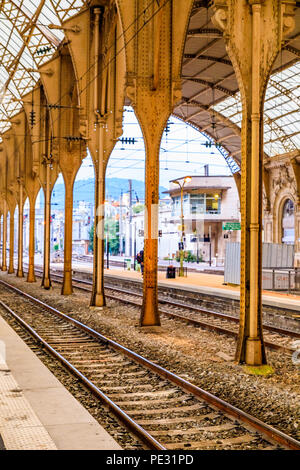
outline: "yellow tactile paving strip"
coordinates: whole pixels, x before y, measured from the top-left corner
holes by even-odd
[[[39,420],[28,402],[24,396],[17,383],[3,359],[0,355],[0,434],[7,450],[56,450],[57,448],[48,433]]]

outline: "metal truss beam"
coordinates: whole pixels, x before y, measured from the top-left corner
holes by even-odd
[[[220,91],[228,96],[234,96],[237,92],[236,90],[232,91],[226,88],[209,81],[201,79],[202,78],[192,77],[182,76],[183,80],[188,81],[192,81],[196,83],[198,83],[207,87],[207,89],[215,89],[219,91]]]
[[[217,29],[213,28],[198,28],[194,29],[188,30],[187,36],[190,37],[199,37],[218,38],[222,38],[223,36],[221,31]]]
[[[232,64],[230,60],[222,58],[217,58],[212,56],[204,55],[191,54],[185,53],[184,56],[185,59],[194,59],[210,61],[220,63],[222,63],[226,65],[232,66]]]

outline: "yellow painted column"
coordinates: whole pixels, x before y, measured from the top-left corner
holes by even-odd
[[[263,338],[262,311],[262,279],[261,266],[262,244],[262,196],[263,174],[263,123],[264,101],[265,92],[273,65],[281,49],[284,36],[292,32],[294,26],[295,2],[291,1],[255,0],[223,0],[213,2],[212,6],[215,11],[212,21],[223,32],[227,51],[233,65],[239,85],[242,103],[241,160],[241,266],[240,301],[240,324],[236,355],[236,361],[250,365],[261,365],[266,363],[266,357]]]
[[[65,181],[65,212],[64,235],[64,275],[62,288],[61,293],[64,295],[69,295],[73,293],[72,282],[72,233],[73,203],[73,181],[69,182]]]
[[[3,219],[3,233],[2,248],[3,246],[2,255],[2,271],[7,271],[7,250],[6,252],[7,246],[7,214],[6,201],[4,201],[3,204],[4,204]]]
[[[34,268],[34,264],[35,244],[35,198],[29,200],[30,205],[29,220],[29,265],[28,269],[27,282],[35,282],[36,280]]]
[[[24,277],[23,266],[23,210],[24,206],[23,201],[23,186],[21,182],[19,182],[19,202],[18,223],[18,264],[16,276],[19,277]]]
[[[261,202],[262,194],[262,164],[260,156],[262,152],[260,137],[260,69],[260,58],[257,52],[260,48],[261,32],[260,21],[261,4],[253,4],[252,7],[252,100],[251,119],[251,174],[250,191],[251,195],[250,208],[250,222],[249,226],[250,234],[250,254],[251,258],[250,273],[250,287],[251,285],[249,300],[249,335],[246,340],[245,350],[245,357],[246,363],[255,365],[263,363],[263,349],[262,332],[259,331],[258,318],[262,309],[261,300],[261,254],[262,206]]]
[[[145,237],[144,244],[144,259],[143,292],[143,301],[140,322],[140,326],[160,326],[160,321],[158,307],[157,265],[158,261],[158,218],[159,196],[159,161],[160,133],[155,140],[146,139],[145,186],[145,228],[144,233]]]
[[[9,265],[8,274],[13,274],[14,272],[14,210],[12,211],[10,211],[10,227],[9,254]]]
[[[1,225],[1,215],[2,215],[4,214],[0,214],[0,243],[1,245],[1,241],[3,237],[2,232],[3,234],[3,221]],[[2,244],[2,251],[1,255],[3,259],[3,242]]]
[[[106,165],[104,161],[104,150],[103,146],[104,138],[104,124],[100,123],[98,131],[99,135],[98,156],[96,173],[95,178],[95,208],[94,231],[94,251],[93,258],[94,256],[93,273],[93,286],[90,304],[91,307],[104,307],[106,303],[104,291],[104,228],[105,208],[104,204],[105,202],[105,175]]]
[[[50,270],[50,221],[51,199],[50,176],[50,162],[45,161],[46,169],[46,187],[44,193],[45,204],[44,213],[44,252],[43,275],[42,282],[41,286],[46,289],[50,289],[51,285]]]
[[[249,365],[260,365],[266,363],[266,357],[263,339],[262,316],[262,275],[261,271],[262,265],[261,259],[262,253],[262,191],[263,169],[263,112],[262,91],[266,85],[266,79],[261,76],[261,63],[262,59],[261,52],[263,35],[261,22],[262,6],[260,2],[251,2],[251,14],[249,20],[249,26],[251,33],[248,48],[251,66],[250,70],[250,76],[244,75],[244,85],[248,87],[248,92],[243,101],[242,144],[241,191],[241,213],[242,217],[241,244],[241,272],[240,305],[241,312],[240,321],[240,330],[237,347],[236,358],[237,362],[244,362]]]

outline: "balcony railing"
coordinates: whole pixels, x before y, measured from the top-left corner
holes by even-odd
[[[211,209],[213,210],[207,210],[206,212],[194,211],[192,210],[188,211],[184,211],[183,216],[184,214],[184,217],[198,216],[203,215],[203,216],[208,215],[220,215],[221,213],[221,209],[217,210]],[[172,211],[171,215],[173,216],[171,217],[180,217],[180,211]]]

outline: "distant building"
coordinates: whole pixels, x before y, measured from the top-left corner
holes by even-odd
[[[183,185],[184,244],[184,249],[201,258],[205,261],[209,261],[210,257],[215,262],[217,258],[221,264],[224,258],[226,241],[240,241],[240,231],[226,228],[237,228],[240,220],[238,192],[233,176],[219,176],[193,176],[190,181]],[[158,237],[158,255],[160,259],[175,257],[179,250],[179,243],[181,239],[181,192],[180,185],[171,180],[169,190],[164,192],[170,196],[170,200],[160,201],[159,212]],[[132,241],[133,247],[136,240],[136,251],[143,249],[144,239],[144,212],[133,214],[132,221],[133,230]],[[175,180],[182,185],[184,181],[184,177]],[[232,225],[228,223],[237,223]]]
[[[94,206],[89,202],[79,201],[78,207],[73,210],[73,242],[72,247],[73,253],[76,253],[78,255],[84,255],[88,254],[89,238],[89,234],[93,223],[94,213]]]
[[[226,241],[240,241],[240,230],[228,230],[231,226],[227,223],[236,223],[240,221],[238,193],[233,176],[207,176],[192,176],[184,183],[185,177],[170,181],[169,190],[165,192],[165,198],[159,200],[158,247],[158,255],[160,259],[169,258],[175,258],[179,251],[179,243],[181,239],[181,192],[180,185],[183,185],[184,244],[184,249],[199,258],[207,262],[211,258],[213,263],[218,259],[221,265],[223,261]],[[119,221],[119,238],[120,252],[126,256],[132,256],[144,248],[144,218],[143,201],[139,201],[130,208],[128,194],[124,193],[120,201],[106,200],[104,207],[105,218]],[[78,206],[73,208],[73,253],[79,255],[88,254],[89,234],[94,222],[94,206],[91,202],[79,201]],[[51,213],[51,225],[50,234],[51,252],[58,251],[62,252],[64,245],[64,211],[52,208]],[[38,203],[36,210],[36,252],[43,252],[44,206]],[[24,218],[24,250],[28,250],[29,219],[26,208]],[[291,205],[285,210],[285,238],[289,237],[290,233]]]

